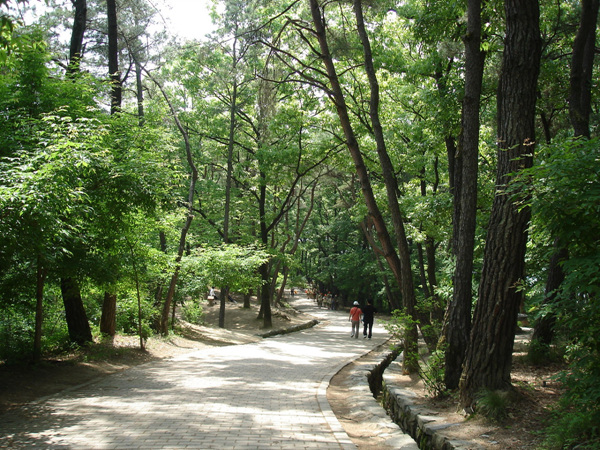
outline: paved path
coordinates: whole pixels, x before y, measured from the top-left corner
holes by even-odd
[[[334,312],[316,308],[311,300],[296,300],[296,306],[324,321],[321,325],[304,331],[262,340],[258,343],[201,350],[168,360],[148,363],[63,393],[27,408],[23,415],[0,416],[0,448],[103,449],[356,449],[331,410],[326,398],[326,388],[332,376],[346,364],[384,342],[388,337],[383,327],[376,325],[372,339],[350,339],[350,326],[345,312]]]

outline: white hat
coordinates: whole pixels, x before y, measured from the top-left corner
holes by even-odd
[[[356,301],[352,304],[355,306],[359,306],[359,302],[357,301]]]

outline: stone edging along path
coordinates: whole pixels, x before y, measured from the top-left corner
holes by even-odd
[[[451,439],[445,435],[443,430],[456,425],[436,412],[414,402],[414,393],[395,384],[395,378],[402,374],[401,364],[402,360],[401,354],[385,368],[382,375],[382,402],[388,414],[401,429],[415,440],[421,450],[477,450],[485,448],[470,441]],[[389,364],[385,360],[379,364]]]
[[[400,428],[397,423],[393,422],[382,406],[379,399],[374,396],[381,390],[381,371],[385,369],[397,354],[389,351],[385,344],[359,359],[360,364],[356,364],[350,373],[349,391],[347,399],[353,411],[356,411],[362,425],[366,424],[368,429],[377,430],[377,437],[383,440],[386,448],[391,448],[401,450],[415,450],[419,449],[414,439]]]
[[[414,393],[395,384],[396,377],[401,374],[402,355],[391,351],[384,345],[359,359],[361,363],[352,372],[350,389],[363,395],[349,395],[348,398],[353,409],[363,412],[362,416],[379,430],[379,436],[385,436],[387,445],[397,449],[408,450],[477,450],[485,448],[469,441],[451,439],[444,435],[443,430],[454,425],[439,414],[413,402]],[[380,392],[379,400],[374,397],[374,392]]]
[[[393,352],[384,345],[361,358],[363,363],[353,370],[351,389],[367,395],[350,395],[349,399],[356,410],[367,412],[370,417],[369,419],[386,437],[386,443],[397,449],[410,450],[418,449],[425,450],[479,450],[485,448],[471,441],[451,439],[444,434],[443,430],[456,425],[436,412],[414,402],[414,395],[411,391],[398,386],[395,381],[402,372],[401,368],[403,355]],[[320,323],[316,319],[305,323],[284,329],[272,330],[259,336],[266,338],[307,329]],[[381,396],[379,400],[374,397],[379,391]]]

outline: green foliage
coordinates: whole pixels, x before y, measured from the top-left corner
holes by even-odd
[[[422,335],[435,341],[439,339],[442,329],[442,321],[434,319],[432,312],[440,313],[440,311],[444,311],[446,303],[444,298],[432,296],[432,297],[423,300],[419,299],[417,303],[417,310],[422,314],[430,316],[430,324],[426,325],[420,325],[419,329]]]
[[[130,296],[123,296],[118,299],[117,303],[116,326],[117,330],[127,334],[135,335],[138,334],[138,303],[133,291]],[[160,315],[160,311],[156,308],[148,301],[142,301],[142,337],[146,338],[152,335],[153,333],[150,325],[154,319]]]
[[[405,330],[416,323],[411,316],[407,314],[400,310],[392,310],[392,316],[390,320],[386,322],[384,326],[390,335],[391,335],[393,347],[394,350],[400,350],[405,334]]]
[[[531,364],[535,365],[539,365],[543,364],[549,360],[550,356],[550,345],[541,342],[537,340],[532,340],[529,345],[528,348],[527,358]]]
[[[4,361],[9,363],[22,361],[29,358],[32,354],[35,319],[33,305],[15,299],[12,305],[3,304],[0,316],[0,361]],[[45,299],[45,311],[43,325],[42,352],[47,354],[63,351],[69,347],[69,335],[64,319],[64,313],[61,300],[56,297],[56,292],[50,292]]]
[[[448,393],[445,382],[445,352],[441,350],[436,350],[430,354],[428,358],[424,362],[420,364],[419,374],[424,383],[426,389],[429,394],[435,398],[445,397]]]
[[[224,287],[228,285],[230,292],[248,293],[261,283],[258,268],[270,258],[268,253],[255,246],[241,246],[233,244],[225,244],[219,247],[203,247],[196,249],[195,254],[184,259],[182,267],[182,276],[185,280],[185,294],[193,298],[197,298],[205,293],[210,286]]]
[[[425,356],[421,356],[417,354],[408,355],[404,354],[403,356],[408,363],[414,360],[413,366],[418,367],[419,374],[424,383],[426,389],[432,397],[437,398],[447,395],[444,378],[445,364],[445,353],[443,349],[439,349]],[[391,335],[393,344],[393,350],[402,350],[406,332],[412,327],[419,324],[418,321],[414,320],[411,316],[400,310],[394,310],[392,313],[392,318],[383,325]]]
[[[483,389],[476,396],[476,411],[494,422],[499,422],[506,418],[508,414],[509,396],[509,392],[507,391]]]
[[[0,361],[4,361],[11,362],[22,359],[24,355],[30,355],[31,351],[33,328],[34,325],[29,314],[16,308],[3,308],[3,313],[0,317]]]
[[[545,312],[556,314],[558,327],[569,344],[566,353],[569,369],[562,376],[562,380],[569,388],[564,397],[558,412],[564,427],[551,427],[550,433],[560,433],[554,438],[567,441],[583,442],[587,439],[598,439],[598,427],[600,416],[597,406],[600,402],[600,278],[600,166],[600,147],[598,139],[569,139],[541,149],[539,165],[522,175],[532,182],[523,201],[531,205],[534,213],[533,233],[546,239],[549,249],[554,239],[569,250],[569,258],[561,263],[565,278],[553,303],[545,306]],[[578,433],[569,436],[569,431]]]
[[[598,414],[590,414],[589,410],[578,410],[576,405],[571,405],[567,400],[560,403],[558,408],[553,413],[553,419],[550,424],[546,429],[544,434],[545,438],[543,444],[544,449],[553,450],[572,449],[592,450],[600,448],[600,430],[598,424]]]
[[[565,385],[567,389],[554,413],[556,421],[548,428],[548,441],[556,443],[561,443],[561,447],[556,446],[552,448],[571,448],[572,444],[577,444],[577,448],[595,448],[600,442],[600,411],[597,407],[600,403],[600,357],[597,344],[597,336],[593,337],[589,336],[584,342],[577,342],[570,346],[567,356],[570,360],[569,370],[562,373],[558,379]],[[595,351],[590,349],[590,345],[596,345]]]
[[[363,202],[352,202],[355,187],[351,185],[343,185],[337,193],[334,186],[346,177],[341,173],[332,178],[324,177],[317,193],[315,211],[301,241],[300,248],[304,257],[300,265],[300,269],[320,291],[335,293],[349,305],[354,301],[363,302],[370,297],[381,311],[389,309],[385,302],[387,299],[384,293],[383,276],[385,272],[381,270],[361,231],[360,223],[364,220],[365,208]]]
[[[392,349],[397,351],[405,349],[403,346],[406,339],[406,333],[413,327],[419,323],[403,310],[393,310],[391,319],[384,324],[384,326],[392,338]],[[414,354],[404,354],[403,357],[405,362],[404,366],[416,367],[418,366],[419,358],[418,352]]]
[[[73,344],[70,341],[68,330],[64,316],[64,307],[59,289],[53,286],[47,286],[45,291],[44,304],[43,324],[42,345],[42,353],[59,353],[71,348]],[[34,320],[33,314],[30,319]]]
[[[12,19],[7,15],[0,13],[0,63],[6,59],[6,53],[11,50],[11,44],[14,28],[14,23]]]
[[[36,268],[47,272],[46,289],[53,289],[61,277],[75,275],[94,290],[123,285],[134,278],[133,263],[146,275],[154,262],[149,256],[152,239],[156,239],[155,212],[174,209],[173,192],[179,189],[180,176],[170,137],[159,124],[146,128],[140,127],[137,119],[126,114],[110,116],[97,103],[100,84],[87,73],[67,80],[50,73],[48,48],[40,43],[37,33],[32,33],[31,46],[22,45],[11,54],[5,70],[0,75],[3,82],[0,89],[0,156],[0,228],[4,237],[0,246],[0,265],[11,269],[0,272],[1,300],[3,304],[32,304]],[[127,299],[119,328],[128,332],[137,331],[137,309],[135,301],[131,309]],[[84,300],[90,321],[98,323],[101,307],[84,295]],[[44,330],[43,348],[60,347],[61,335]],[[131,246],[142,260],[131,261]],[[44,301],[45,313],[51,307]],[[144,334],[150,334],[146,323]],[[62,315],[59,322],[65,327]],[[152,317],[147,311],[146,321]]]
[[[103,84],[105,42],[95,4],[90,11],[85,71],[70,79],[52,62],[67,53],[60,49],[58,23],[71,25],[70,7],[55,7],[53,22],[47,21],[42,32],[20,27],[3,16],[0,23],[0,204],[0,354],[12,358],[29,352],[33,330],[34,279],[38,263],[47,270],[43,350],[58,350],[68,342],[57,284],[62,275],[75,273],[85,286],[84,299],[90,321],[97,322],[101,314],[99,298],[106,288],[118,291],[117,328],[125,333],[137,333],[138,309],[133,279],[140,276],[145,337],[161,305],[153,306],[155,292],[173,274],[186,194],[187,165],[165,117],[169,114],[154,86],[145,85],[145,126],[139,126],[126,76],[124,114],[110,118],[104,106],[109,86]],[[386,302],[384,277],[392,278],[382,258],[379,262],[360,227],[367,216],[353,168],[333,109],[317,86],[327,81],[318,58],[306,45],[313,39],[304,27],[301,36],[285,32],[310,19],[305,3],[290,4],[282,16],[280,3],[227,1],[214,39],[152,55],[175,108],[190,134],[194,160],[200,172],[191,228],[174,301],[181,304],[188,320],[201,320],[202,310],[193,306],[210,284],[245,293],[261,284],[256,269],[266,262],[285,265],[292,277],[304,275],[311,283],[351,301],[372,298],[379,304]],[[452,202],[446,144],[459,136],[464,73],[463,38],[466,20],[463,2],[387,1],[367,1],[365,10],[381,92],[381,120],[395,172],[414,265],[418,255],[413,246],[432,238],[437,260],[435,292],[440,303],[451,299]],[[570,388],[562,410],[567,427],[593,440],[596,432],[570,406],[574,405],[598,422],[591,406],[598,403],[600,318],[599,170],[598,141],[563,141],[539,153],[539,166],[524,174],[534,215],[528,265],[529,282],[540,294],[547,249],[556,237],[570,250],[570,259],[562,264],[567,278],[549,312],[555,313],[569,343],[570,371],[564,377]],[[387,221],[387,204],[368,116],[368,89],[350,1],[326,8],[332,49],[377,200]],[[568,123],[564,109],[568,54],[578,13],[578,2],[557,2],[542,8],[546,59],[540,80],[540,109],[552,120],[551,131]],[[481,115],[479,198],[473,288],[475,293],[495,179],[495,101],[483,101]],[[493,0],[484,6],[484,98],[491,98],[496,87],[503,24],[501,2]],[[218,247],[222,239],[226,157],[231,124],[235,130],[229,238],[239,245]],[[144,2],[125,3],[119,29],[133,48],[148,17]],[[443,367],[436,351],[422,367],[421,373],[432,396],[442,392]],[[398,311],[388,327],[396,340],[402,343],[406,327],[416,323]],[[287,53],[284,57],[258,43],[269,41],[272,33]],[[249,247],[261,232],[265,227],[271,249]],[[417,293],[421,312],[444,307]],[[298,241],[294,228],[311,208],[312,216]],[[531,358],[545,358],[551,348],[530,347]],[[235,123],[229,122],[235,84]],[[298,263],[287,251],[298,242]],[[122,56],[134,50],[138,61],[145,51],[122,48]],[[301,74],[310,76],[310,85],[297,83]],[[165,249],[159,245],[159,233],[165,236]]]
[[[201,305],[196,301],[189,301],[184,303],[181,309],[182,318],[186,321],[193,324],[199,325],[203,324],[204,313]]]
[[[535,366],[542,366],[550,363],[563,361],[564,357],[564,353],[557,346],[545,344],[537,340],[532,340],[529,344],[527,350],[527,359],[529,363]]]

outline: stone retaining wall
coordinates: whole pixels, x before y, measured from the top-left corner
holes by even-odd
[[[382,377],[382,399],[383,405],[392,419],[400,428],[414,439],[421,450],[479,450],[485,448],[468,441],[453,440],[444,435],[443,430],[456,425],[446,420],[436,412],[414,402],[415,394],[411,391],[394,384],[396,379],[402,374],[401,367],[401,356],[387,367]]]

